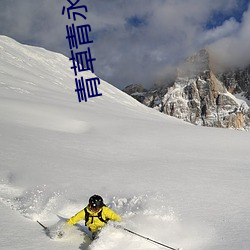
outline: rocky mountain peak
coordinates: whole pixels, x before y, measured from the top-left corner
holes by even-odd
[[[150,107],[154,108],[168,115],[174,116],[197,125],[216,127],[244,129],[250,128],[250,110],[246,101],[237,98],[232,94],[241,93],[246,97],[250,95],[249,87],[250,83],[250,67],[239,71],[232,71],[218,74],[213,72],[212,68],[209,51],[204,48],[193,55],[189,57],[178,67],[176,79],[171,86],[167,86],[155,87],[147,91],[140,92],[139,98],[133,93],[129,93],[139,101]]]
[[[202,49],[190,57],[189,57],[178,67],[177,72],[177,77],[193,77],[197,75],[201,75],[206,73],[206,72],[210,70],[210,64],[209,53],[206,49]]]

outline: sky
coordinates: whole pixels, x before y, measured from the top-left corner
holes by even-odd
[[[90,39],[94,41],[89,46],[91,50],[92,57],[97,59],[93,62],[95,74],[121,89],[132,83],[139,83],[149,87],[156,83],[166,82],[177,65],[184,59],[202,48],[210,48],[217,61],[227,65],[235,64],[244,66],[250,62],[249,54],[250,48],[250,17],[249,0],[153,0],[80,0],[78,5],[86,5],[88,10],[86,14],[86,20],[78,16],[76,21],[68,20],[67,15],[62,15],[63,6],[69,7],[71,3],[66,0],[45,0],[41,1],[27,0],[0,0],[0,34],[9,36],[22,43],[38,46],[70,56],[70,50],[67,38],[66,25],[82,25],[87,24],[91,25]],[[77,50],[85,51],[87,45],[82,45]]]

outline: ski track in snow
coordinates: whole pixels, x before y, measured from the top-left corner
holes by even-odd
[[[26,218],[35,222],[38,220],[45,223],[50,230],[50,237],[57,241],[61,241],[70,246],[79,244],[79,249],[85,250],[114,249],[124,248],[124,241],[128,242],[126,249],[142,249],[146,250],[155,249],[162,249],[162,247],[156,244],[124,231],[124,230],[115,228],[112,222],[104,228],[101,232],[98,239],[91,243],[90,239],[87,235],[87,230],[82,221],[75,226],[67,229],[63,239],[57,239],[57,231],[61,229],[65,224],[65,220],[58,218],[57,214],[62,214],[67,218],[74,214],[78,210],[83,208],[81,204],[66,200],[62,193],[51,193],[45,185],[41,187],[37,187],[30,190],[22,190],[13,186],[9,183],[0,183],[0,201],[9,208],[16,211]],[[107,197],[108,201],[107,205],[119,213],[123,218],[122,226],[138,233],[144,236],[160,242],[164,244],[176,247],[181,244],[188,246],[184,249],[189,249],[200,244],[204,244],[204,239],[199,241],[197,235],[199,236],[199,225],[196,230],[184,224],[171,208],[164,205],[164,197],[160,195],[142,195],[128,198]],[[165,238],[166,242],[161,241]]]

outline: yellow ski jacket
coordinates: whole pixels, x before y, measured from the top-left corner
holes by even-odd
[[[89,216],[88,221],[85,221],[86,224],[92,233],[95,233],[107,223],[103,222],[109,220],[121,222],[121,217],[112,210],[109,208],[105,206],[103,206],[99,211],[95,212],[91,211],[88,207],[85,208],[89,214]],[[73,216],[67,221],[67,224],[69,224],[73,225],[82,220],[85,220],[85,210],[83,209]],[[98,217],[98,214],[99,216],[101,211],[101,218],[104,220],[104,221],[100,220]]]

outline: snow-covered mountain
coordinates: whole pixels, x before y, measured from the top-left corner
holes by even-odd
[[[36,222],[37,218],[52,229],[59,220],[58,215],[67,218],[84,208],[90,196],[95,193],[102,195],[106,204],[122,216],[123,226],[145,236],[175,248],[180,247],[186,250],[233,250],[237,249],[248,250],[250,245],[249,233],[250,204],[249,197],[250,193],[249,148],[250,134],[241,131],[216,129],[194,126],[149,108],[102,80],[98,88],[102,96],[92,98],[80,103],[75,92],[74,77],[70,60],[62,55],[39,48],[22,45],[8,37],[0,36],[0,203],[1,221],[0,248],[6,250],[21,249],[53,249],[112,250],[163,249],[160,246],[122,230],[109,225],[102,231],[99,238],[92,244],[84,234],[84,222],[68,230],[62,239],[49,239]],[[91,73],[87,72],[79,75],[86,78],[95,76]]]
[[[204,49],[188,58],[178,69],[176,78],[174,82],[170,87],[168,86],[155,87],[149,90],[141,90],[132,85],[124,89],[125,92],[131,95],[139,101],[148,106],[156,109],[164,113],[181,119],[194,124],[199,125],[214,127],[245,129],[249,129],[250,125],[250,109],[248,105],[250,103],[249,99],[250,81],[250,77],[249,68],[238,70],[223,72],[225,73],[217,72],[213,67],[208,50]]]

